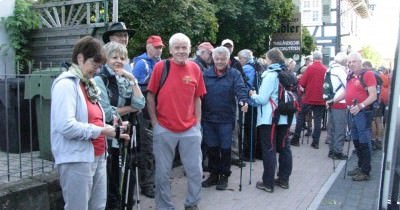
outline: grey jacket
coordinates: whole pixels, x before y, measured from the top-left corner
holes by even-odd
[[[64,72],[59,76],[57,77],[53,83],[51,90],[51,149],[55,159],[55,164],[74,162],[93,162],[95,157],[94,154],[94,148],[91,140],[97,138],[100,134],[102,128],[88,122],[88,115],[86,101],[79,85],[80,79],[69,72]],[[105,118],[103,109],[103,123]]]

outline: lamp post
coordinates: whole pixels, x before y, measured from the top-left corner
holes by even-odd
[[[341,6],[339,5],[341,5],[340,1],[342,0],[336,0],[336,41],[335,52],[336,54],[341,51]]]

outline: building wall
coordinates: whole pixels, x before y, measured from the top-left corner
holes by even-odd
[[[0,78],[2,78],[4,74],[14,74],[15,72],[14,55],[14,50],[10,49],[5,53],[4,54],[1,50],[0,57]],[[0,10],[0,18],[5,17],[11,16],[13,14],[15,5],[15,0],[0,0],[1,9]],[[8,35],[7,34],[4,25],[0,23],[0,45],[7,44],[9,43]]]

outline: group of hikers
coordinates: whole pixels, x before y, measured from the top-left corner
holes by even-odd
[[[187,194],[184,203],[185,210],[199,209],[202,188],[215,186],[216,190],[227,190],[232,165],[245,166],[245,161],[263,160],[263,173],[256,185],[258,189],[272,193],[276,185],[287,190],[293,165],[291,145],[298,146],[302,130],[313,127],[311,148],[318,149],[324,112],[328,113],[329,158],[344,160],[348,158],[343,152],[343,145],[349,130],[359,159],[357,167],[349,172],[355,182],[369,180],[372,145],[372,138],[376,149],[381,147],[382,134],[378,133],[372,137],[372,126],[376,132],[381,131],[382,118],[388,98],[388,76],[384,82],[382,88],[377,95],[377,81],[372,66],[366,67],[359,53],[338,53],[327,69],[322,63],[322,54],[317,51],[307,58],[304,66],[296,71],[294,60],[286,58],[278,48],[269,49],[263,58],[256,59],[250,49],[239,50],[237,59],[234,54],[234,42],[229,39],[223,40],[220,46],[215,47],[209,42],[203,42],[196,46],[195,58],[189,58],[192,47],[190,38],[182,33],[172,34],[168,43],[170,58],[162,60],[161,55],[166,45],[159,35],[150,35],[145,42],[146,52],[129,60],[127,48],[132,32],[123,22],[112,23],[103,36],[103,43],[98,39],[88,36],[80,39],[74,46],[71,63],[67,65],[67,70],[54,80],[51,90],[51,147],[57,168],[66,209],[131,209],[135,202],[134,190],[139,201],[139,193],[155,200],[157,210],[175,209],[171,196],[171,170],[178,155],[187,179]],[[333,94],[328,98],[323,98],[327,72],[329,72]],[[373,108],[378,96],[382,97],[379,109]],[[296,124],[294,132],[289,131],[292,123]],[[203,171],[208,171],[209,175],[203,179]],[[314,123],[307,123],[308,119],[313,119]]]

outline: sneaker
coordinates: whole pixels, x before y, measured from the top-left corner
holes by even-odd
[[[264,191],[272,193],[273,192],[273,188],[269,186],[263,185],[265,184],[261,181],[258,181],[256,184],[256,188],[261,190],[265,190]]]
[[[300,146],[299,139],[299,137],[293,136],[292,140],[291,138],[291,143],[289,143],[293,146],[298,146],[296,147]]]
[[[153,187],[145,187],[147,188],[142,188],[141,193],[147,197],[150,198],[154,198],[155,196],[155,192]]]
[[[328,156],[330,158],[334,158],[334,152],[333,151],[329,151]]]
[[[214,186],[212,185],[217,185],[219,181],[219,175],[214,173],[211,173],[209,177],[204,181],[202,183],[202,187],[206,188],[209,187]]]
[[[186,205],[185,210],[199,210],[198,206],[196,205],[192,206],[187,206]]]
[[[368,181],[370,178],[370,176],[362,172],[361,172],[357,174],[352,177],[352,180],[355,181]]]
[[[216,186],[216,190],[226,190],[226,189],[228,186],[228,176],[222,175],[221,174],[218,184]]]
[[[319,149],[319,145],[315,143],[312,143],[311,146],[312,147],[315,149]]]
[[[283,179],[278,178],[274,180],[275,185],[276,185],[284,189],[288,189],[289,188],[289,184],[288,181],[283,180]]]
[[[344,153],[336,153],[333,155],[333,159],[338,160],[344,160],[348,159],[348,156],[343,154]]]
[[[240,168],[243,167],[247,166],[246,165],[243,161],[240,161],[240,159],[231,159],[231,164],[236,166]]]
[[[348,171],[347,175],[350,176],[354,176],[362,172],[361,169],[362,168],[358,168],[358,167],[350,171]]]

